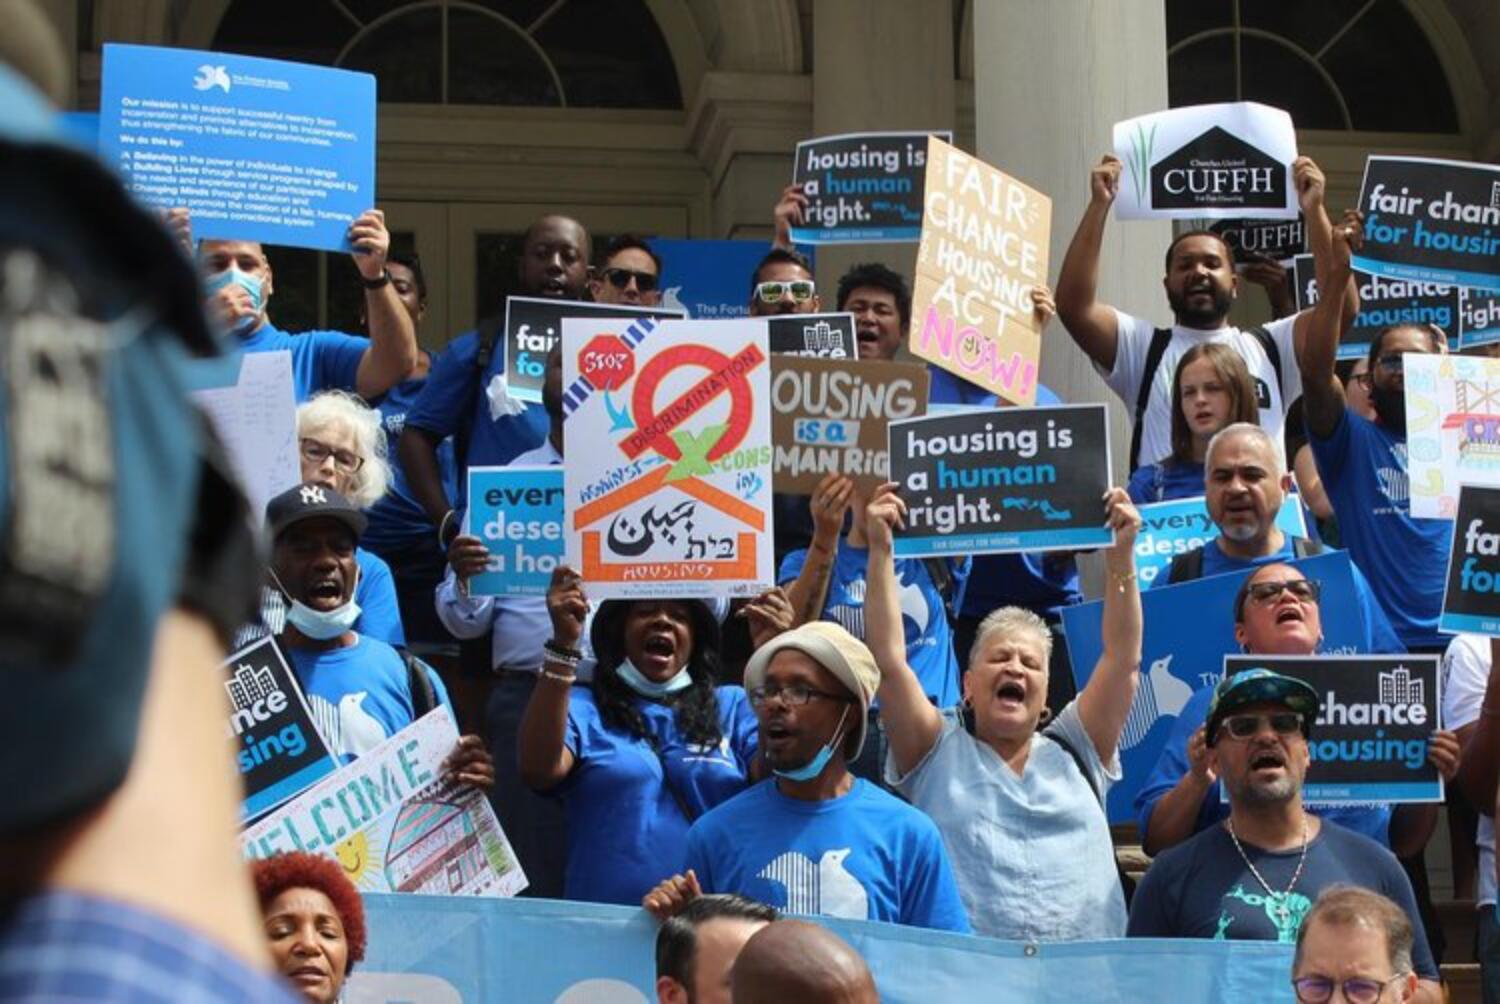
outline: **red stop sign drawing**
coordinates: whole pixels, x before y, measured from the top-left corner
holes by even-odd
[[[578,354],[578,365],[580,374],[599,390],[615,390],[632,377],[636,368],[633,354],[617,335],[598,335],[591,339]]]

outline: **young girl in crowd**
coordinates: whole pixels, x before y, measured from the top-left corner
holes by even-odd
[[[1213,342],[1197,343],[1182,355],[1173,377],[1173,400],[1178,403],[1171,416],[1172,454],[1164,460],[1137,468],[1126,487],[1130,498],[1137,505],[1204,495],[1204,460],[1209,440],[1220,430],[1235,422],[1259,423],[1259,415],[1253,383],[1243,358],[1230,346]]]

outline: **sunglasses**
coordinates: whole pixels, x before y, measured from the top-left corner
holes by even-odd
[[[1404,978],[1404,973],[1385,980],[1356,977],[1346,979],[1341,983],[1325,977],[1317,976],[1303,977],[1292,981],[1297,1000],[1306,1004],[1324,1004],[1332,999],[1333,992],[1336,987],[1342,991],[1343,999],[1351,1004],[1377,1004],[1386,986],[1395,981]]]
[[[801,303],[810,300],[815,292],[815,283],[811,280],[794,280],[789,282],[775,281],[767,281],[756,284],[755,296],[764,303],[776,303],[789,293],[794,302]]]
[[[1260,732],[1263,725],[1268,723],[1274,734],[1284,737],[1300,733],[1304,716],[1296,712],[1276,712],[1267,714],[1242,714],[1226,716],[1222,721],[1220,727],[1221,732],[1236,740],[1249,740]]]
[[[638,290],[643,293],[652,292],[657,288],[659,277],[655,274],[618,267],[610,267],[603,270],[601,274],[615,289],[623,290],[628,287],[633,278]]]
[[[1299,600],[1316,602],[1320,599],[1321,591],[1320,583],[1316,580],[1300,579],[1296,580],[1274,580],[1258,582],[1250,585],[1246,591],[1249,599],[1259,604],[1269,603],[1280,597],[1283,591],[1289,592]]]

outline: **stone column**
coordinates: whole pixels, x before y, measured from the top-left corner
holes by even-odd
[[[1064,254],[1088,199],[1090,169],[1112,148],[1111,127],[1115,121],[1167,108],[1166,28],[1163,7],[1152,3],[1119,3],[1114,0],[976,0],[974,16],[975,111],[978,156],[1054,199],[1049,277],[1054,285]],[[1161,257],[1171,237],[1167,222],[1122,222],[1110,219],[1103,244],[1099,288],[1100,299],[1138,315],[1168,321],[1168,311],[1161,285]],[[1069,402],[1113,401],[1111,437],[1117,477],[1124,478],[1129,438],[1126,413],[1056,319],[1044,334],[1041,381]]]
[[[813,136],[865,131],[954,129],[955,117],[954,18],[952,0],[815,0],[813,7]],[[909,277],[912,273],[917,244],[827,246],[818,248],[818,276],[825,307],[832,310],[834,290],[839,276],[858,261],[880,260]]]

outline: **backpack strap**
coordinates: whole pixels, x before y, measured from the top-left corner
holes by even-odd
[[[503,320],[500,315],[493,315],[483,319],[477,327],[478,339],[478,351],[475,361],[475,367],[481,379],[489,367],[500,336]]]
[[[1140,453],[1144,418],[1149,405],[1155,373],[1159,368],[1172,336],[1171,328],[1155,328],[1147,352],[1134,408],[1129,462],[1131,474],[1140,466]]]
[[[1281,354],[1278,346],[1265,325],[1257,325],[1246,332],[1258,342],[1269,360],[1275,377],[1277,392],[1283,395],[1283,405],[1287,404],[1283,387],[1283,374]]]
[[[1204,544],[1173,557],[1168,569],[1167,583],[1170,584],[1194,580],[1203,577]]]
[[[408,685],[413,708],[413,720],[419,719],[437,707],[440,702],[430,676],[427,665],[404,646],[397,646],[396,650],[406,668]]]

